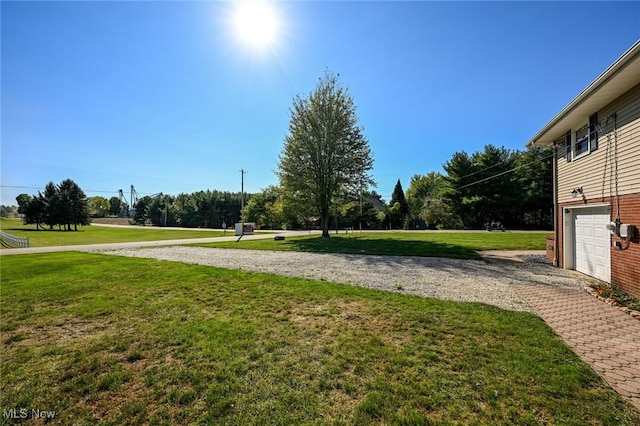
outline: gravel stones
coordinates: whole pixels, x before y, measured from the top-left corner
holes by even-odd
[[[384,256],[341,254],[330,254],[295,252],[225,249],[179,246],[126,249],[103,252],[113,255],[147,258],[269,273],[299,278],[318,279],[400,293],[458,301],[484,303],[515,311],[533,311],[511,286],[517,284],[529,284],[563,286],[581,288],[585,283],[577,276],[534,259],[524,259],[523,263],[502,262],[490,263],[480,260],[470,260],[400,256]]]

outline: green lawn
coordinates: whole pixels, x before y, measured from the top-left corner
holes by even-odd
[[[640,425],[640,415],[624,402],[535,315],[502,310],[491,306],[434,300],[336,284],[143,259],[70,252],[2,257],[1,310],[2,354],[0,368],[2,408],[54,410],[61,424],[347,424],[558,425]]]
[[[175,239],[198,238],[205,238],[222,236],[224,232],[217,230],[206,231],[188,230],[165,230],[155,227],[143,227],[117,228],[94,226],[79,227],[78,231],[50,230],[36,230],[35,225],[23,225],[19,219],[9,219],[3,218],[0,222],[0,229],[15,236],[29,237],[31,247],[37,247],[110,243],[141,241],[157,241]]]
[[[332,234],[329,239],[324,239],[316,234],[302,237],[288,237],[283,241],[276,241],[272,239],[256,240],[246,240],[237,242],[222,242],[195,244],[206,247],[256,249],[261,250],[273,250],[382,255],[466,258],[471,259],[479,258],[476,250],[545,250],[545,233],[518,232],[496,233],[461,232],[457,233],[414,232],[356,232],[352,234]]]

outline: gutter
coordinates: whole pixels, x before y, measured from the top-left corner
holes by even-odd
[[[553,265],[557,267],[559,264],[559,252],[558,245],[559,241],[558,220],[558,211],[557,168],[557,146],[554,142],[553,149],[552,178],[553,184],[553,215],[554,237],[554,254]]]

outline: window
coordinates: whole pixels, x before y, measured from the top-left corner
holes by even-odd
[[[579,158],[587,155],[598,149],[597,114],[594,114],[589,117],[589,122],[582,127],[572,132],[567,133],[565,138],[566,144],[566,157],[568,163]]]
[[[574,158],[578,159],[577,158],[590,152],[590,134],[588,126],[584,126],[575,132],[575,140],[573,148]]]

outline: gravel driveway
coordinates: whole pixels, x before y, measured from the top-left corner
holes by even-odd
[[[498,262],[490,263],[480,260],[469,260],[399,256],[385,256],[337,254],[205,248],[199,247],[172,246],[155,248],[125,249],[103,252],[105,254],[165,260],[227,268],[271,273],[294,277],[316,279],[414,295],[467,302],[480,302],[515,311],[531,311],[530,307],[513,289],[513,284],[531,284],[581,288],[587,283],[585,278],[542,262],[538,259],[528,259],[523,263]]]

